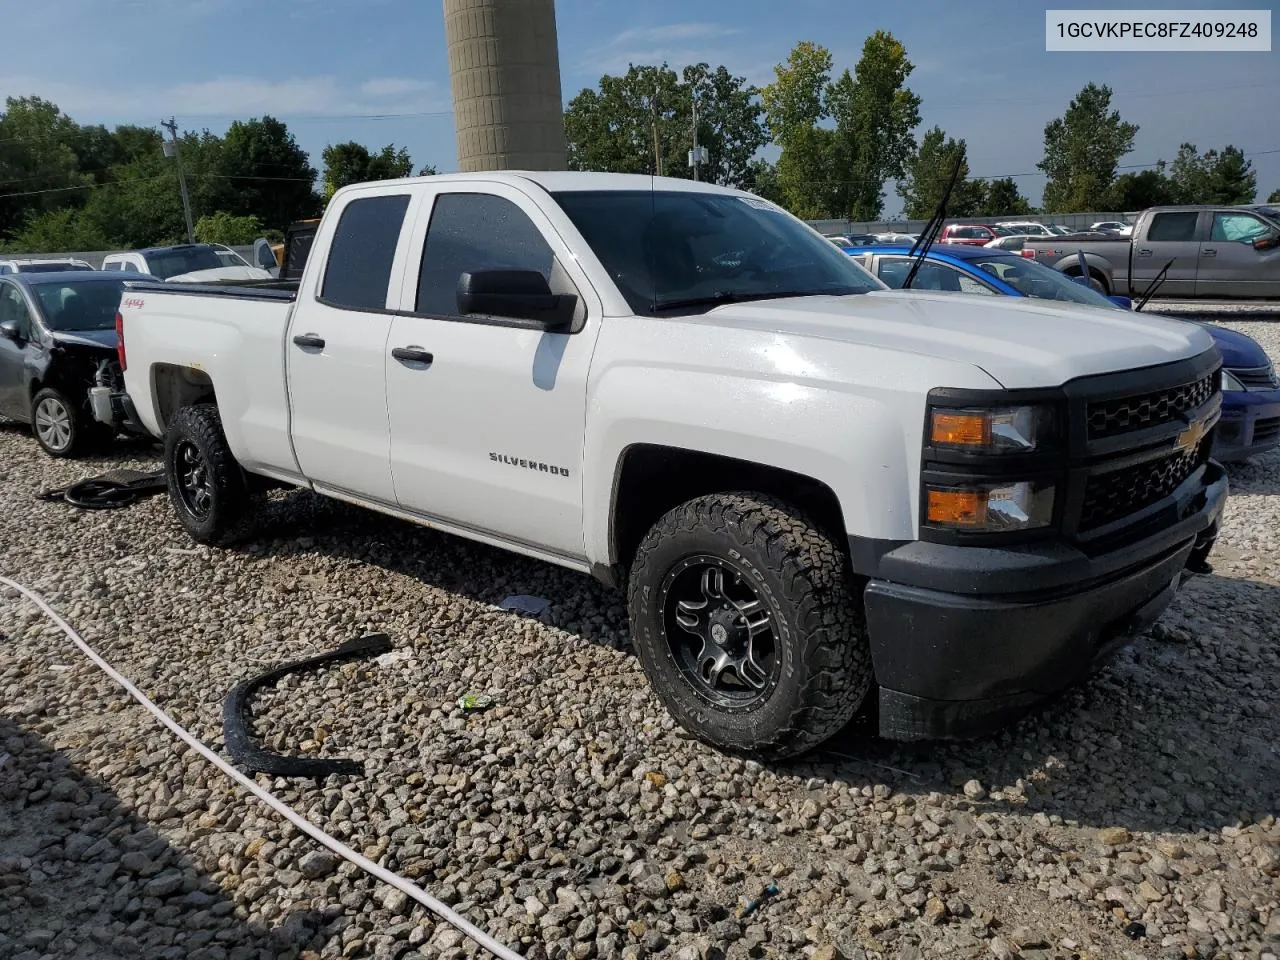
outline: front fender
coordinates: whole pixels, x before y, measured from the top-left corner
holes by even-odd
[[[839,501],[847,532],[878,539],[912,539],[916,536],[919,463],[927,391],[916,378],[937,386],[998,386],[977,368],[867,348],[856,348],[862,362],[876,363],[876,354],[887,354],[879,372],[859,384],[766,378],[757,372],[696,370],[687,366],[615,365],[593,383],[585,447],[584,536],[587,554],[593,563],[613,563],[610,522],[615,488],[627,448],[637,444],[653,444],[732,458],[797,473],[830,487]],[[908,358],[913,372],[892,384],[894,364],[900,367]],[[847,347],[827,343],[829,353],[842,353]]]

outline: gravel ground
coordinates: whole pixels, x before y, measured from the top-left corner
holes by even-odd
[[[239,679],[373,630],[391,635],[395,655],[289,679],[257,700],[258,732],[275,749],[364,759],[367,775],[315,783],[260,779],[324,829],[419,883],[529,957],[1016,957],[1273,957],[1280,953],[1280,454],[1230,470],[1233,489],[1213,574],[1192,579],[1150,633],[1085,686],[1003,734],[983,742],[905,748],[846,733],[826,751],[796,763],[768,767],[715,753],[677,731],[649,690],[628,645],[622,599],[583,577],[296,492],[273,495],[261,534],[238,552],[196,548],[178,532],[163,497],[121,512],[84,512],[31,499],[36,491],[116,467],[151,468],[154,450],[135,443],[93,463],[51,462],[19,426],[0,427],[0,571],[43,591],[97,649],[203,740],[221,747],[221,697]],[[464,957],[477,951],[456,933],[279,822],[176,742],[75,652],[59,631],[9,592],[0,596],[0,958]],[[550,624],[499,610],[508,593],[551,598]],[[1280,325],[1235,323],[1280,359]],[[495,696],[491,710],[464,714],[454,701],[472,691]],[[743,921],[736,911],[772,881],[780,892]]]

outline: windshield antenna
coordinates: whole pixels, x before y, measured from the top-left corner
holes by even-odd
[[[1167,273],[1175,261],[1171,259],[1163,267],[1152,281],[1143,295],[1140,301],[1134,308],[1135,312],[1141,311],[1147,304],[1154,295],[1164,280]]]
[[[910,289],[928,250],[940,232],[942,227],[948,202],[959,175],[961,167],[961,158],[957,157],[948,182],[937,208],[911,248],[908,257],[915,258],[901,289]]]

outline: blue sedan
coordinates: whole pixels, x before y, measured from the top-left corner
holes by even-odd
[[[1044,265],[1008,252],[982,247],[951,245],[931,246],[913,282],[912,289],[974,294],[1037,298],[1078,303],[1089,306],[1131,309],[1129,298],[1104,296],[1101,292]],[[1280,379],[1261,345],[1248,336],[1213,324],[1204,324],[1224,358],[1222,418],[1216,432],[1212,455],[1222,461],[1239,461],[1268,451],[1280,445]],[[890,287],[901,288],[911,267],[908,246],[845,247],[846,252]]]

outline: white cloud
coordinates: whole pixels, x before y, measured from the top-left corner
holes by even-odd
[[[410,78],[396,77],[372,79],[363,83],[360,88],[362,94],[372,97],[387,97],[426,93],[432,91],[435,86],[434,82]]]
[[[163,86],[119,87],[70,83],[56,79],[31,76],[0,76],[0,98],[35,94],[51,100],[79,122],[95,122],[98,117],[151,123],[171,114],[193,126],[203,119],[244,118],[268,114],[285,119],[319,116],[447,112],[452,104],[434,83],[406,78],[375,78],[360,84],[346,84],[329,75],[270,80],[251,76],[227,76]]]
[[[689,22],[628,29],[618,34],[610,43],[613,47],[636,43],[660,43],[723,36],[738,32],[736,28],[731,28],[712,23]]]

